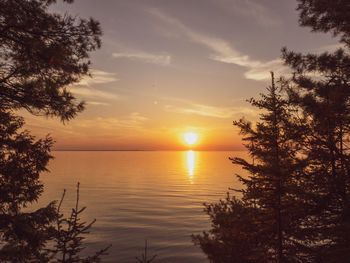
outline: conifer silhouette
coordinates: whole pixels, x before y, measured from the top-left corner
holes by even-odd
[[[29,206],[39,198],[43,190],[43,185],[39,179],[41,173],[47,170],[47,164],[52,157],[49,152],[54,141],[48,136],[43,139],[36,140],[27,130],[23,131],[24,119],[14,114],[21,110],[26,110],[33,114],[57,117],[64,122],[73,118],[84,109],[84,103],[77,101],[67,88],[89,74],[90,63],[88,54],[101,46],[101,30],[98,22],[93,19],[80,19],[67,14],[63,15],[49,12],[49,8],[56,0],[2,0],[0,4],[0,262],[56,262],[51,247],[54,238],[62,237],[63,231],[55,228],[55,222],[71,222],[72,228],[65,233],[74,237],[71,256],[79,251],[82,240],[78,234],[83,233],[87,226],[82,223],[76,225],[72,223],[78,221],[81,211],[74,210],[72,215],[73,221],[64,221],[58,214],[56,203],[51,201],[47,206],[34,211],[28,212]],[[89,259],[59,262],[98,262],[98,258],[104,251]],[[73,0],[62,0],[71,4]]]

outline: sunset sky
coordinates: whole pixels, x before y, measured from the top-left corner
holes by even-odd
[[[280,59],[281,49],[284,45],[293,50],[305,52],[318,52],[335,49],[338,41],[323,33],[311,33],[309,28],[298,27],[298,15],[295,10],[297,3],[291,0],[113,0],[76,0],[73,5],[59,3],[54,8],[54,12],[65,12],[82,17],[93,17],[100,21],[103,32],[102,48],[91,55],[93,78],[86,78],[70,89],[79,98],[87,101],[86,110],[75,119],[64,125],[56,119],[48,119],[25,114],[28,129],[40,136],[50,133],[56,141],[55,148],[61,150],[180,150],[184,149],[207,150],[233,150],[242,148],[238,130],[232,126],[232,121],[244,116],[248,119],[256,119],[256,113],[245,100],[264,91],[269,82],[269,71],[274,70],[276,75],[288,74],[288,69],[282,66]],[[189,132],[198,134],[198,141],[192,146],[185,145],[183,134]]]

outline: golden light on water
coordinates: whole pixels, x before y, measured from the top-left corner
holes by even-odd
[[[198,139],[198,135],[195,133],[192,132],[188,132],[184,134],[184,139],[185,141],[188,145],[192,145],[196,143]]]
[[[191,180],[193,178],[195,165],[195,152],[191,150],[189,151],[187,151],[187,162],[188,170],[188,174]]]

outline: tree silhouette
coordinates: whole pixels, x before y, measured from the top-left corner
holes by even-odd
[[[232,158],[231,161],[249,172],[249,177],[243,176],[238,176],[239,180],[244,184],[245,188],[241,191],[243,195],[242,200],[231,199],[207,206],[207,212],[211,217],[214,229],[210,231],[213,237],[206,234],[195,239],[214,262],[257,262],[266,262],[270,261],[279,262],[301,262],[307,248],[300,240],[306,238],[299,223],[305,216],[299,210],[303,208],[303,190],[299,186],[299,179],[305,165],[304,160],[298,156],[300,149],[298,141],[302,138],[304,128],[301,122],[293,117],[289,101],[281,92],[281,87],[276,87],[273,73],[271,73],[272,83],[268,90],[267,95],[262,94],[260,100],[251,99],[250,103],[262,111],[259,122],[254,126],[249,122],[243,119],[234,122],[244,136],[245,146],[254,162],[239,158]],[[223,246],[219,243],[225,244],[226,252],[216,253]],[[224,222],[230,222],[230,228],[226,224],[218,223],[220,219]],[[244,256],[237,257],[238,248]],[[223,241],[221,236],[227,235],[226,241]]]
[[[288,95],[285,99],[276,94],[273,89],[259,101],[251,100],[252,104],[265,111],[254,129],[250,123],[243,120],[236,122],[245,136],[246,147],[253,158],[253,163],[237,158],[232,159],[233,163],[240,165],[250,173],[249,177],[239,177],[246,187],[242,191],[243,196],[240,205],[246,209],[257,208],[257,216],[251,216],[252,220],[244,224],[252,225],[253,221],[259,225],[258,230],[243,227],[245,236],[241,233],[224,241],[217,236],[220,231],[226,231],[223,223],[215,219],[219,216],[232,221],[242,217],[243,212],[239,209],[234,213],[223,208],[232,206],[228,200],[215,205],[221,209],[207,210],[211,217],[213,226],[210,235],[206,234],[196,239],[209,258],[224,246],[233,250],[239,246],[239,240],[245,244],[246,236],[256,237],[267,245],[270,256],[268,262],[348,262],[350,255],[350,158],[349,151],[350,129],[350,56],[349,52],[350,42],[350,20],[348,15],[350,6],[348,1],[313,0],[299,0],[300,21],[301,26],[309,26],[315,31],[332,32],[334,36],[341,36],[340,40],[346,46],[332,53],[327,52],[320,54],[304,54],[282,49],[282,56],[285,62],[294,71],[292,79],[281,81]],[[247,254],[255,255],[250,246],[246,246]],[[213,262],[220,262],[220,255],[216,254],[216,258],[212,257]],[[244,262],[250,258],[245,257],[240,261]],[[235,229],[239,226],[233,225],[230,229]]]
[[[48,6],[57,1],[49,0],[2,0],[0,4],[0,103],[2,110],[26,109],[34,114],[42,114],[59,117],[63,120],[69,120],[84,108],[82,103],[77,103],[72,95],[66,88],[70,85],[77,82],[84,76],[89,74],[89,53],[100,46],[100,40],[101,30],[97,21],[93,20],[78,19],[67,14],[63,15],[48,12]]]
[[[226,199],[221,200],[217,203],[205,204],[205,211],[210,217],[212,228],[207,232],[197,235],[192,235],[192,239],[195,245],[199,246],[212,263],[224,263],[228,262],[237,263],[261,263],[268,262],[269,256],[267,252],[269,247],[265,239],[262,238],[259,226],[257,223],[259,213],[259,209],[244,201],[238,199],[227,194]]]
[[[306,172],[311,194],[310,198],[309,225],[313,231],[319,233],[315,241],[319,244],[315,250],[315,256],[319,262],[346,262],[350,254],[350,218],[349,214],[350,208],[350,157],[348,148],[350,131],[350,76],[349,71],[350,57],[347,51],[340,49],[333,53],[324,53],[319,55],[311,54],[304,55],[299,53],[291,52],[284,49],[283,53],[285,61],[295,72],[292,81],[293,85],[290,91],[290,96],[294,104],[298,106],[303,115],[307,118],[306,138],[303,142],[304,154],[307,154],[308,168]],[[318,78],[309,77],[317,72]]]
[[[49,136],[44,139],[37,140],[27,131],[21,131],[24,124],[23,118],[14,115],[18,109],[24,109],[36,115],[57,116],[63,121],[69,120],[84,108],[83,102],[77,102],[67,88],[89,74],[89,53],[100,47],[100,40],[101,30],[98,22],[93,19],[85,20],[65,14],[50,13],[48,9],[56,0],[2,0],[0,4],[0,262],[48,262],[53,259],[49,244],[58,233],[53,223],[58,221],[58,212],[54,201],[47,206],[31,212],[22,210],[37,201],[43,190],[43,186],[39,179],[40,172],[46,171],[47,162],[52,158],[50,151],[53,141]],[[66,0],[63,2],[72,3],[72,0]],[[78,235],[75,242],[80,240]]]
[[[93,256],[84,257],[79,254],[84,249],[83,245],[84,235],[88,234],[91,226],[95,223],[96,219],[89,223],[81,222],[80,216],[84,211],[87,207],[79,208],[79,193],[80,183],[77,184],[76,203],[75,208],[73,208],[69,217],[65,217],[61,212],[60,209],[65,196],[65,190],[63,194],[60,202],[57,209],[58,213],[57,226],[53,240],[55,245],[53,250],[51,250],[57,260],[53,261],[59,263],[78,262],[91,263],[96,262],[100,262],[100,256],[106,255],[106,251],[111,247],[109,246],[96,252]]]
[[[15,117],[11,113],[0,111],[0,141],[1,145],[0,158],[0,239],[1,243],[0,252],[0,256],[1,262],[23,262],[33,260],[36,262],[46,262],[48,254],[43,249],[52,232],[52,228],[51,223],[54,222],[56,215],[56,209],[54,203],[50,203],[48,206],[32,212],[23,212],[21,210],[38,199],[43,190],[43,186],[39,180],[39,174],[46,170],[46,166],[51,157],[49,153],[52,143],[52,139],[48,137],[43,140],[39,140],[35,141],[34,137],[30,135],[28,131],[18,132],[23,124],[23,119],[19,117]]]
[[[327,52],[320,54],[305,54],[289,51],[285,47],[282,51],[284,62],[293,69],[294,73],[289,91],[291,100],[307,120],[307,127],[302,147],[307,158],[308,166],[305,171],[310,195],[307,201],[310,205],[306,221],[310,232],[317,233],[314,240],[313,253],[315,262],[347,262],[350,255],[350,159],[349,151],[350,113],[350,56],[349,52],[350,42],[350,20],[348,15],[350,8],[348,1],[327,1],[323,0],[317,1],[299,0],[300,21],[301,25],[310,27],[315,31],[332,32],[334,36],[341,35],[341,41],[347,45],[332,53]]]
[[[349,18],[350,6],[349,1],[345,0],[338,0],[334,1],[330,0],[296,0],[299,2],[297,10],[300,12],[299,22],[301,26],[306,26],[311,27],[313,31],[332,32],[334,36],[341,35],[341,41],[345,43],[350,47],[350,35]]]
[[[293,111],[290,106],[288,98],[282,94],[282,87],[276,87],[273,73],[271,73],[272,83],[268,89],[268,93],[259,100],[251,99],[250,103],[262,111],[259,122],[253,127],[250,122],[243,120],[234,123],[241,131],[244,136],[245,146],[255,162],[250,162],[241,158],[233,158],[232,162],[240,166],[250,174],[248,178],[239,176],[246,188],[242,190],[243,194],[243,200],[247,202],[252,206],[259,208],[259,215],[257,221],[259,225],[261,236],[269,246],[270,256],[276,262],[285,262],[298,261],[304,252],[296,250],[296,246],[302,247],[300,240],[302,233],[299,223],[304,214],[298,210],[303,209],[301,198],[304,194],[299,182],[305,163],[298,155],[300,150],[299,142],[304,132],[304,127],[301,122],[293,117]]]
[[[136,257],[136,259],[138,263],[150,263],[154,261],[154,260],[157,256],[158,255],[153,255],[149,257],[148,252],[148,242],[149,241],[145,240],[144,252],[141,257],[142,258]]]

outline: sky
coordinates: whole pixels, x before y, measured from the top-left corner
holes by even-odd
[[[100,21],[103,32],[101,49],[91,54],[91,68],[92,78],[85,78],[70,88],[76,97],[86,102],[86,110],[64,125],[57,119],[48,119],[44,117],[35,117],[23,112],[27,123],[26,127],[36,135],[41,137],[49,133],[56,141],[54,149],[60,150],[243,150],[239,130],[232,125],[233,121],[243,117],[254,122],[258,117],[258,112],[247,103],[246,99],[257,96],[265,91],[270,82],[269,78],[271,69],[277,77],[283,75],[287,77],[290,72],[280,59],[282,46],[294,51],[318,53],[327,50],[332,50],[339,46],[337,40],[325,33],[311,33],[309,28],[298,27],[297,3],[293,0],[101,0],[75,0],[74,4],[59,3],[52,7],[53,12],[67,13],[81,17],[92,17]],[[198,133],[198,141],[192,146],[186,145],[183,135],[187,132]]]

